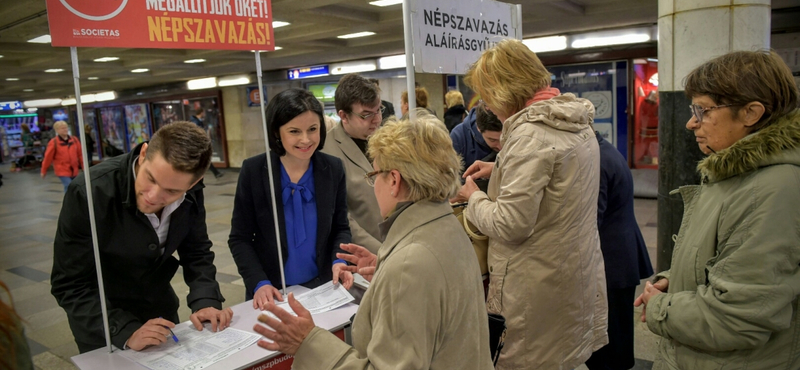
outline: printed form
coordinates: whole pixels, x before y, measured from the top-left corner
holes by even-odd
[[[346,304],[354,301],[354,297],[340,284],[334,285],[331,281],[307,292],[295,296],[296,300],[313,315],[333,310]],[[276,302],[276,306],[285,310],[296,317],[296,315],[289,305],[286,297],[283,302]],[[275,318],[278,318],[269,311],[261,311],[265,314]]]
[[[179,343],[175,343],[172,339],[162,345],[151,347],[141,351],[126,350],[119,352],[122,356],[147,368],[154,370],[198,370],[203,369],[222,359],[232,355],[257,342],[262,337],[255,333],[251,333],[229,327],[216,333],[206,327],[201,331],[196,330],[189,321],[176,326],[173,331],[179,339]]]

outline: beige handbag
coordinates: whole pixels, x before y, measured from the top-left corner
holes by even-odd
[[[488,257],[488,236],[484,235],[470,222],[466,218],[463,213],[468,203],[462,203],[460,204],[451,204],[453,211],[457,218],[462,224],[467,235],[472,243],[475,253],[476,254],[482,275],[486,275],[488,272],[488,265],[487,261]]]

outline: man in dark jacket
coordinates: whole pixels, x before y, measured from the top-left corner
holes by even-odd
[[[632,175],[625,159],[618,150],[598,133],[596,135],[600,150],[600,179],[597,220],[602,252],[604,259],[607,288],[608,310],[608,328],[609,344],[594,352],[586,364],[590,370],[630,369],[635,365],[634,352],[633,301],[636,287],[642,279],[649,277],[653,271],[644,240],[635,218]]]
[[[180,264],[183,268],[184,279],[190,290],[186,301],[193,312],[190,319],[198,330],[203,330],[202,322],[209,320],[214,331],[223,329],[229,325],[232,314],[230,308],[222,310],[223,298],[215,278],[214,256],[206,230],[202,177],[209,165],[212,151],[210,140],[202,129],[189,122],[176,122],[158,130],[149,143],[143,143],[127,154],[109,159],[93,167],[90,172],[99,250],[107,305],[111,342],[118,348],[139,350],[166,342],[169,331],[179,320],[177,312],[180,301],[169,283]],[[55,237],[51,292],[67,314],[70,326],[81,353],[105,346],[105,342],[84,177],[82,172],[70,185],[64,199]],[[180,261],[173,256],[177,251]]]

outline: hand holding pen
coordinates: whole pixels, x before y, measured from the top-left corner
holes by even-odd
[[[175,328],[175,324],[168,320],[161,318],[155,318],[148,321],[132,334],[127,343],[128,348],[139,351],[151,346],[159,345],[169,340],[173,340],[178,343],[178,339],[170,329]]]

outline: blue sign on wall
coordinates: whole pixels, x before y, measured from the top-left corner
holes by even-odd
[[[0,110],[12,110],[21,109],[24,107],[23,106],[22,102],[16,101],[9,101],[7,102],[0,102]]]
[[[314,66],[297,68],[288,70],[288,79],[291,80],[307,78],[313,77],[328,76],[329,74],[329,65],[317,65],[319,66]]]
[[[259,90],[258,86],[249,86],[246,88],[248,99],[248,107],[260,107],[261,103],[259,100]],[[264,100],[265,104],[267,101],[265,93]],[[264,90],[266,94],[266,86],[264,87]]]

